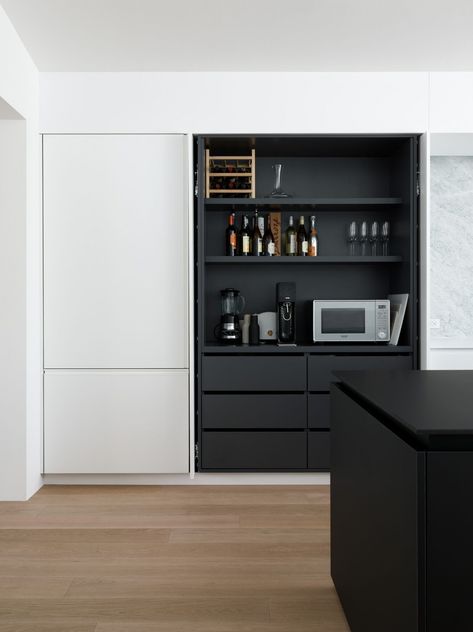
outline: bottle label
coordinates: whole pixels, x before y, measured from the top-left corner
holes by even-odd
[[[244,235],[242,239],[242,249],[243,253],[249,253],[250,249],[250,237],[246,235]]]
[[[230,245],[233,251],[234,250],[235,250],[237,246],[237,236],[235,232],[230,235]]]
[[[268,248],[268,254],[272,256],[274,256],[275,252],[275,243],[273,242],[269,242],[268,245],[267,250]]]
[[[302,243],[302,251],[303,253],[307,253],[308,251],[308,241],[304,240]]]
[[[257,245],[258,253],[261,254],[262,252],[262,240],[261,238],[257,238]]]
[[[317,251],[317,241],[316,239],[312,239],[310,243],[309,254],[309,256],[317,256],[318,252]]]
[[[289,254],[295,254],[296,252],[296,236],[295,234],[291,234],[287,242],[286,247],[286,253]]]

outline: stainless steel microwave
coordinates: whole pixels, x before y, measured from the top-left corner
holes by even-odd
[[[390,338],[390,300],[313,300],[313,342],[388,342]]]

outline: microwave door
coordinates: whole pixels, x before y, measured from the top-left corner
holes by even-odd
[[[374,332],[374,319],[373,312],[369,305],[365,302],[360,303],[352,302],[349,304],[345,303],[341,303],[337,305],[333,304],[319,307],[317,317],[316,336],[317,340],[324,341],[351,341],[355,342],[372,341]]]

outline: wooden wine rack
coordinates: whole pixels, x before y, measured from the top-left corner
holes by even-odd
[[[205,151],[206,171],[206,198],[219,196],[230,197],[241,197],[256,198],[255,166],[255,150],[251,150],[251,155],[241,156],[232,155],[228,156],[222,156],[210,155],[210,150],[206,149]],[[246,179],[250,186],[244,189],[234,188],[211,188],[217,178],[227,179]],[[235,171],[229,172],[225,171],[219,172],[214,171],[216,164],[227,169],[227,165],[233,165],[235,169],[244,167],[246,171],[242,172]]]

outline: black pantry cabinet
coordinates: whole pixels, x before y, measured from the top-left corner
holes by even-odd
[[[334,370],[418,368],[418,207],[417,168],[418,138],[414,135],[204,135],[195,137],[195,162],[197,190],[195,208],[195,310],[196,468],[201,471],[329,471],[330,435],[329,392]],[[313,344],[312,339],[312,299],[379,299],[395,293],[409,293],[409,300],[399,344]],[[213,332],[220,319],[220,289],[236,287],[246,299],[245,313],[276,311],[276,284],[282,281],[297,283],[297,346],[280,348],[273,344],[254,346],[225,346],[217,341]],[[262,215],[274,210],[281,213],[283,236],[291,214],[297,223],[299,215],[315,215],[319,237],[319,257],[225,257],[224,238],[229,214],[234,210],[238,230],[243,212],[251,216],[256,207]],[[205,198],[205,149],[214,155],[248,155],[254,148],[256,159],[256,198]],[[391,226],[390,257],[354,257],[349,255],[345,234],[350,221],[389,221]],[[282,188],[292,197],[277,200],[266,197],[272,190],[274,178],[272,164],[283,164]]]

